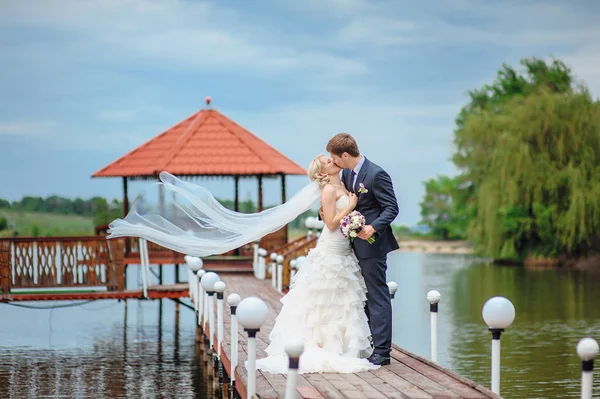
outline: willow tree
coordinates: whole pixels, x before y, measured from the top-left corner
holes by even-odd
[[[549,256],[564,255],[572,256],[583,255],[600,247],[600,105],[594,102],[586,89],[580,87],[558,92],[546,87],[540,87],[526,95],[512,97],[498,106],[483,110],[466,118],[461,130],[461,137],[485,144],[485,152],[477,154],[477,168],[476,213],[470,224],[468,234],[475,247],[487,255],[503,258],[522,258],[532,254]]]

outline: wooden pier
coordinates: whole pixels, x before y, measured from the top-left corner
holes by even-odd
[[[312,399],[335,398],[375,399],[398,398],[408,399],[417,398],[421,399],[432,398],[502,398],[484,387],[423,358],[394,345],[391,355],[393,363],[373,371],[351,374],[325,373],[299,375],[296,398]],[[267,357],[265,351],[269,341],[268,337],[281,306],[280,298],[282,294],[273,289],[269,281],[258,280],[251,276],[228,274],[220,274],[220,279],[226,283],[225,301],[229,293],[238,293],[241,297],[258,296],[270,307],[268,320],[257,335],[257,358]],[[283,398],[286,386],[286,375],[257,372],[256,393],[260,399]],[[247,398],[247,373],[244,364],[247,358],[247,337],[240,326],[238,334],[240,352],[238,365],[235,369],[235,388],[243,399]],[[227,375],[232,375],[231,354],[231,336],[229,311],[224,311],[224,338],[221,344],[221,359]],[[204,334],[208,338],[209,330],[205,328]]]

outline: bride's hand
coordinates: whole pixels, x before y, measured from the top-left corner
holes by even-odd
[[[349,206],[351,206],[352,210],[356,207],[358,200],[358,199],[357,195],[353,193],[349,193],[348,195],[349,199]]]

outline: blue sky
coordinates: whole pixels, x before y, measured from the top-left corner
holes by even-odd
[[[597,98],[600,90],[600,1],[432,1],[426,6],[414,1],[386,0],[219,1],[161,0],[0,0],[0,169],[3,173],[0,197],[16,200],[24,195],[101,196],[121,198],[121,179],[91,179],[90,174],[204,106],[203,98],[210,94],[216,107],[303,166],[322,151],[331,136],[341,131],[353,133],[365,155],[387,169],[393,179],[401,210],[397,223],[414,224],[419,220],[419,203],[423,194],[423,181],[440,173],[455,173],[451,160],[454,117],[466,101],[466,92],[492,80],[502,63],[517,64],[522,57],[559,57],[568,63]],[[233,198],[232,181],[203,183],[219,196]],[[266,202],[274,205],[279,197],[278,181],[266,184]],[[255,180],[242,181],[241,196],[256,198]],[[293,193],[305,184],[305,177],[288,178],[288,193]],[[132,196],[144,189],[149,183],[132,183]]]

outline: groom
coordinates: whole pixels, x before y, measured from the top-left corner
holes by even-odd
[[[358,195],[358,202],[355,209],[364,215],[367,223],[359,234],[359,240],[353,240],[353,248],[358,260],[368,290],[367,295],[366,311],[370,326],[374,347],[373,353],[369,358],[370,362],[377,365],[389,365],[392,340],[392,309],[386,277],[387,264],[386,262],[388,253],[399,248],[390,225],[398,214],[399,209],[390,176],[380,167],[370,161],[360,154],[357,143],[350,134],[340,133],[333,137],[327,144],[327,150],[336,165],[343,169],[342,180],[348,190]],[[372,236],[376,239],[371,245],[367,241]]]

